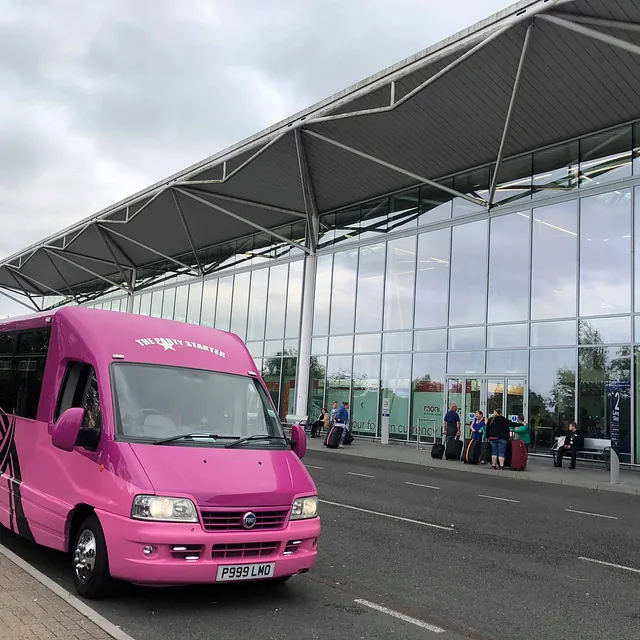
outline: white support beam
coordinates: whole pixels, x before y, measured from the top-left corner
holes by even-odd
[[[183,189],[175,188],[177,192],[218,211],[247,225],[257,229],[294,247],[309,253],[308,248],[277,233],[259,224],[249,220],[236,213],[229,211],[223,207]]]
[[[195,261],[197,265],[199,274],[203,277],[204,271],[195,246],[194,240],[189,227],[176,191],[172,189],[171,192],[177,212],[181,221],[184,230],[193,254]]]
[[[34,278],[23,273],[11,265],[5,265],[15,278],[22,278],[36,287],[38,295],[45,297],[47,294],[42,289],[49,291],[67,300],[67,295],[45,284]],[[22,284],[24,290],[26,295],[29,295]],[[37,288],[41,286],[41,289]]]
[[[107,249],[113,260],[115,265],[119,271],[122,277],[124,282],[128,282],[128,279],[123,267],[114,252],[107,239],[103,230],[96,226],[96,231]]]
[[[4,291],[2,287],[0,287],[0,294],[13,302],[30,310],[31,311],[35,310],[37,312],[43,311],[42,310],[29,295],[27,297],[31,303],[31,305],[24,302]],[[12,288],[9,290],[13,292]]]
[[[420,183],[434,187],[456,197],[462,198],[479,206],[486,206],[488,202],[483,199],[464,194],[430,179],[397,166],[364,152],[329,138],[314,131],[303,129],[303,132],[322,141],[391,170],[411,178]]]
[[[549,15],[570,20],[575,22],[592,26],[623,30],[633,32],[640,32],[640,23],[628,22],[608,18],[593,16],[581,15],[570,13],[553,11],[548,14]]]
[[[77,304],[80,304],[78,297],[74,294],[71,287],[66,279],[63,275],[51,256],[45,248],[45,254],[50,263],[64,284],[69,295]]]
[[[317,203],[309,166],[304,146],[304,141],[301,132],[298,128],[294,133],[303,195],[307,219],[307,232],[309,243],[309,247],[311,254],[315,254],[319,240],[319,232]]]
[[[530,44],[533,32],[534,25],[533,20],[528,27],[525,36],[522,48],[518,67],[506,116],[500,145],[497,157],[488,199],[488,208],[492,207],[498,183],[499,174],[509,133],[513,113],[517,100],[517,96],[525,64],[527,54]]]

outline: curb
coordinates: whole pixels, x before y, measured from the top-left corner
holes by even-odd
[[[20,568],[41,584],[63,600],[91,622],[115,640],[134,640],[133,638],[68,591],[59,585],[0,543],[0,554]]]

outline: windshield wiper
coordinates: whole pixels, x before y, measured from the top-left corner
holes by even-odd
[[[224,446],[226,448],[236,447],[235,446],[249,441],[258,440],[280,440],[284,441],[288,443],[289,441],[287,437],[265,434],[262,435],[258,434],[238,439]]]
[[[184,439],[193,439],[197,437],[202,438],[207,438],[215,440],[224,439],[235,439],[235,436],[221,436],[214,434],[209,434],[197,432],[195,433],[183,434],[164,439],[159,440],[152,443],[152,444],[157,445],[161,445],[166,444]]]

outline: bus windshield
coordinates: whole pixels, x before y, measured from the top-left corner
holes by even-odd
[[[172,444],[207,446],[223,446],[237,439],[256,437],[239,446],[267,448],[283,448],[287,447],[282,428],[263,388],[255,378],[224,373],[176,367],[141,364],[117,363],[112,368],[116,422],[116,433],[119,440],[162,443],[167,439]]]

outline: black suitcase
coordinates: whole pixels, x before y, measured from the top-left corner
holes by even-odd
[[[350,445],[353,443],[354,439],[353,435],[351,434],[350,429],[346,431],[345,439],[343,444],[346,445]]]
[[[328,433],[325,439],[324,445],[328,448],[337,448],[339,446],[343,428],[339,426],[333,426]]]
[[[471,440],[465,443],[465,447],[464,464],[478,465],[480,459],[482,442],[479,440]]]
[[[481,443],[481,447],[480,462],[483,463],[488,464],[491,462],[492,452],[491,443],[485,440]]]
[[[512,443],[511,439],[507,441],[507,447],[506,451],[504,467],[506,468],[510,468],[511,466],[512,452]]]
[[[434,459],[442,459],[445,452],[445,445],[440,442],[437,442],[433,444],[431,452],[431,457]]]
[[[463,442],[459,439],[448,439],[445,446],[445,458],[448,460],[460,460],[462,455],[463,446]]]

